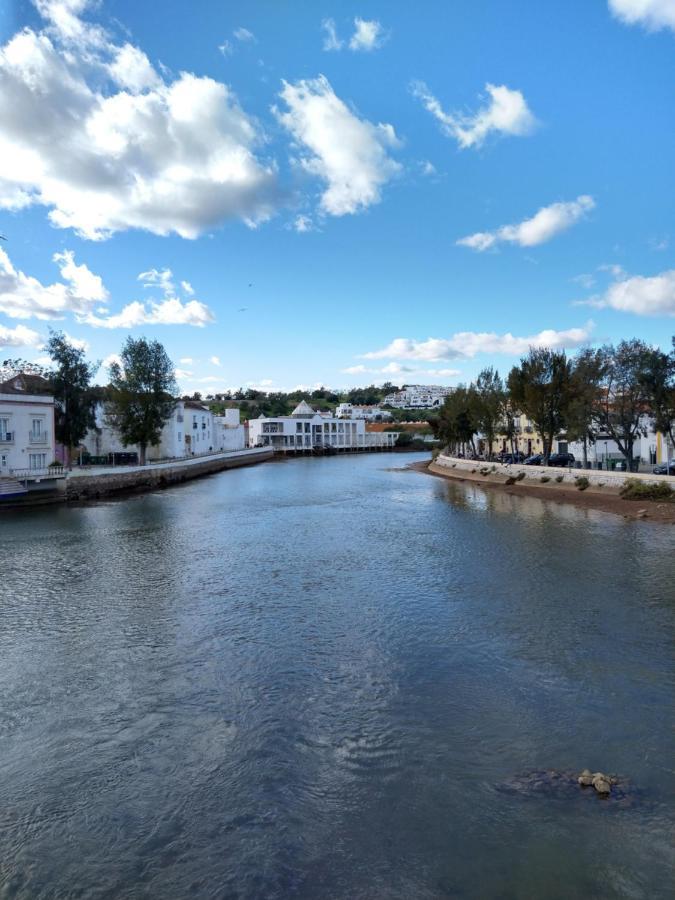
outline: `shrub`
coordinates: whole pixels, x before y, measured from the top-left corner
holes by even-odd
[[[550,476],[545,475],[540,477],[540,482],[542,483],[546,483],[550,481]]]
[[[477,471],[476,468],[472,468],[470,471],[472,472],[470,473],[475,473]]]
[[[628,479],[621,488],[620,495],[623,499],[634,500],[651,500],[658,501],[675,502],[675,492],[667,483],[651,483],[643,482],[637,479]]]
[[[482,476],[486,476],[488,473],[489,475],[490,470],[488,467],[483,467],[480,469],[480,473]]]
[[[516,477],[516,481],[520,481],[524,479],[526,477],[524,472],[520,472]]]
[[[564,477],[563,475],[559,475],[555,477],[555,481],[558,483],[560,483],[563,481]]]
[[[583,491],[587,489],[590,484],[589,479],[585,476],[578,476],[575,480],[576,485],[579,491]]]

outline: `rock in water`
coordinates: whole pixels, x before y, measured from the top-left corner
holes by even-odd
[[[602,773],[594,773],[592,780],[592,784],[597,793],[604,795],[608,795],[611,791],[611,787],[609,779]]]
[[[593,782],[593,776],[589,769],[584,769],[578,778],[578,783],[583,787],[591,786]]]

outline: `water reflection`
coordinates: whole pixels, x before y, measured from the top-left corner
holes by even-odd
[[[673,689],[673,539],[670,531],[538,500],[514,497],[394,469],[387,456],[306,460],[236,471],[152,495],[73,509],[32,511],[0,524],[6,587],[0,605],[0,733],[4,742],[0,783],[0,895],[25,898],[63,896],[402,897],[668,897],[671,869],[672,740],[666,715]],[[539,766],[566,768],[603,766],[628,775],[645,791],[646,802],[625,814],[609,815],[598,805],[568,806],[503,796],[494,787],[515,772]]]

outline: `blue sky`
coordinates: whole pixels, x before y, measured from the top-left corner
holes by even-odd
[[[675,155],[675,0],[570,0],[566,2],[459,0],[418,5],[405,2],[165,2],[159,5],[123,0],[17,0],[0,8],[0,231],[9,238],[0,247],[0,357],[41,358],[40,344],[51,327],[86,342],[91,358],[108,360],[130,333],[161,339],[179,369],[181,388],[206,393],[253,384],[272,390],[321,383],[335,387],[382,381],[456,384],[492,363],[505,373],[531,342],[569,348],[635,336],[668,347],[675,314],[673,159]]]

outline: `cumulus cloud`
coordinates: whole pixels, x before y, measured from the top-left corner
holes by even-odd
[[[647,316],[675,316],[675,268],[651,277],[637,276],[629,277],[623,276],[608,287],[604,294],[593,297],[586,301],[582,301],[580,305],[588,305],[599,308],[609,308],[624,312]]]
[[[32,347],[37,348],[41,346],[43,339],[39,334],[23,325],[19,325],[14,328],[10,328],[0,324],[0,347],[4,348],[9,347]]]
[[[323,75],[315,79],[301,80],[293,84],[284,81],[280,96],[288,108],[287,113],[274,109],[278,120],[292,135],[298,145],[310,151],[299,158],[299,165],[308,173],[326,181],[327,187],[321,197],[320,208],[324,213],[335,216],[356,213],[380,201],[382,187],[400,172],[402,166],[388,155],[388,151],[400,144],[393,127],[388,124],[375,125],[357,115],[336,95],[327,79]]]
[[[161,269],[153,268],[138,275],[138,279],[145,289],[158,290],[163,296],[163,300],[135,301],[128,304],[118,313],[107,315],[89,313],[88,315],[78,317],[78,321],[96,328],[131,328],[146,324],[155,325],[188,325],[196,327],[203,327],[215,320],[214,314],[207,305],[197,300],[180,298],[174,284],[172,271],[167,268]],[[188,282],[180,282],[184,293],[190,297],[195,293]]]
[[[423,81],[416,81],[411,84],[412,94],[417,98],[439,123],[444,134],[455,139],[461,148],[480,147],[491,132],[517,136],[524,136],[530,134],[536,126],[536,120],[520,91],[510,89],[504,85],[498,86],[487,83],[485,89],[489,97],[488,102],[474,114],[466,114],[458,112],[449,113],[444,111],[439,102]]]
[[[73,252],[68,250],[54,255],[53,260],[59,267],[62,280],[45,286],[38,279],[15,268],[6,252],[0,248],[0,311],[11,318],[48,320],[61,319],[67,313],[81,314],[90,312],[94,306],[108,298],[108,293],[100,277],[91,272],[85,264],[76,264]]]
[[[306,233],[315,230],[313,224],[312,219],[305,215],[301,214],[296,216],[293,222],[293,229],[299,233]]]
[[[558,202],[542,208],[532,217],[519,223],[503,226],[493,232],[479,232],[460,239],[456,243],[461,246],[465,246],[480,252],[484,251],[501,242],[514,243],[524,247],[535,246],[546,242],[570,227],[596,206],[592,196],[581,195],[573,202]]]
[[[554,349],[571,348],[582,346],[589,341],[593,325],[591,321],[583,327],[559,331],[547,329],[530,336],[515,336],[510,333],[500,334],[493,332],[459,332],[448,339],[430,338],[423,341],[407,338],[395,338],[386,348],[361,355],[366,359],[387,359],[410,360],[431,362],[456,359],[471,358],[481,353],[519,355],[526,353],[530,347],[549,347]]]
[[[648,30],[656,31],[667,27],[675,32],[675,3],[671,0],[609,0],[609,8],[615,18],[629,25],[639,24]]]
[[[163,236],[173,232],[190,239],[229,218],[238,218],[252,225],[271,217],[277,200],[276,168],[255,156],[261,137],[257,123],[244,112],[231,88],[213,79],[183,72],[173,80],[157,72],[143,51],[127,43],[118,47],[101,29],[83,22],[86,0],[37,0],[38,9],[47,21],[42,31],[25,27],[0,48],[0,158],[12,160],[12,165],[3,167],[0,189],[0,205],[14,210],[32,204],[46,206],[53,226],[75,229],[84,238],[103,239],[118,231],[137,227]]]
[[[195,300],[184,302],[175,297],[161,301],[133,301],[125,306],[119,313],[105,316],[101,316],[91,313],[77,320],[92,327],[109,329],[120,328],[130,329],[142,325],[186,325],[202,327],[214,321],[213,312],[204,304]]]
[[[365,20],[358,17],[354,19],[355,30],[349,42],[349,48],[354,51],[371,51],[381,46],[385,39],[383,29],[379,21],[375,20]]]

